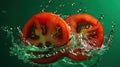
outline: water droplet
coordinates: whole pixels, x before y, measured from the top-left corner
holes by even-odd
[[[46,55],[44,56],[48,57],[50,56]]]
[[[104,14],[101,14],[99,18],[98,19],[97,23],[103,19],[104,19]],[[102,24],[103,24],[103,23],[102,22]]]
[[[1,10],[1,13],[6,14],[8,12],[5,10]]]
[[[53,0],[49,0],[48,4],[49,3],[53,2],[51,1]]]
[[[45,8],[43,8],[41,12],[45,12]]]
[[[49,57],[53,55],[49,54],[48,54]]]
[[[87,8],[85,6],[82,10],[81,8],[81,13],[86,13],[87,12]]]
[[[46,5],[45,8],[48,8],[48,5]]]
[[[77,11],[79,14],[82,10],[83,9],[78,9]]]
[[[13,28],[10,28],[10,30],[13,30]]]
[[[104,14],[101,14],[100,17],[102,20],[104,18]]]
[[[76,3],[72,3],[72,6],[76,5],[74,4]]]
[[[52,55],[56,55],[55,51]]]
[[[10,39],[12,39],[13,40],[12,43],[14,45],[10,50],[10,54],[13,54],[13,56],[18,56],[18,58],[24,61],[30,62],[32,62],[27,59],[34,58],[41,58],[46,56],[49,57],[52,55],[55,55],[59,52],[55,51],[57,52],[53,52],[50,54],[45,54],[47,55],[41,54],[43,55],[39,55],[35,56],[37,55],[28,54],[27,51],[29,49],[33,49],[34,47],[37,52],[37,50],[34,45],[33,47],[31,44],[27,46],[26,47],[24,43],[19,43],[15,41],[14,42],[14,38],[15,40],[19,40],[19,39],[15,39],[16,35],[15,36],[12,34],[9,35],[14,37]],[[77,46],[73,48],[73,47],[68,48],[72,50],[68,50],[68,51],[74,55],[76,55],[81,54],[80,52],[73,52],[73,50],[78,48],[83,49],[81,48],[87,49],[92,46],[85,46],[89,44],[86,44],[86,41],[83,40],[83,35],[78,35],[79,39],[81,39],[81,41],[79,40],[81,42],[78,46],[78,44],[76,40],[75,34],[71,34],[71,40],[74,42],[76,42],[72,44]],[[115,26],[115,23],[112,23],[112,29],[110,33],[108,38],[107,43],[103,43],[106,44],[110,44],[113,38],[113,34]],[[81,63],[82,62],[83,63],[85,63],[81,61],[77,63],[78,62],[72,61],[74,60],[66,59],[64,57],[65,63],[65,64],[69,64],[67,65],[73,64],[71,65],[75,64],[74,65],[76,64],[77,65]],[[16,30],[16,28],[12,27],[11,27],[5,26],[7,27],[2,27],[0,28],[4,30],[8,32],[7,33],[11,31],[14,31],[15,28]],[[106,50],[103,50],[103,48],[102,46],[100,49],[99,47],[99,54],[104,53],[102,52]],[[84,61],[90,64],[92,63],[89,61],[93,61],[91,60],[95,61],[95,59],[91,59],[93,58],[89,59],[86,61]],[[22,33],[20,27],[17,27],[17,30],[17,31],[14,32],[17,32],[23,34]],[[61,60],[54,63],[56,64],[52,63],[55,65],[58,65],[60,61],[61,63],[62,59],[60,59]],[[65,52],[66,50],[66,49],[61,49],[58,51]],[[93,52],[94,53],[97,51],[95,50],[92,52],[90,50],[91,54],[92,55],[88,55],[91,56],[92,56]],[[84,55],[86,55],[86,54],[84,51],[82,54]],[[60,48],[54,48],[56,50]],[[91,47],[94,49],[95,49],[97,48]],[[82,47],[80,46],[83,45]],[[106,49],[106,47],[104,48],[105,49]],[[98,62],[93,62],[96,63]],[[28,42],[29,44],[29,41]]]
[[[112,20],[112,28],[116,28],[114,27],[116,26],[114,22]]]
[[[65,5],[61,4],[60,3],[59,7],[63,7]]]
[[[42,7],[42,5],[39,6]]]
[[[61,49],[60,52],[63,53],[65,52],[65,49]]]
[[[52,13],[57,13],[57,10],[56,10]]]

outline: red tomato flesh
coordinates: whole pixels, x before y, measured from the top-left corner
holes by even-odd
[[[100,48],[102,45],[104,38],[104,31],[102,25],[97,19],[92,16],[88,14],[75,14],[73,15],[72,15],[66,18],[65,20],[67,23],[71,28],[71,30],[75,35],[76,40],[80,39],[78,38],[79,36],[77,35],[81,34],[87,37],[87,39],[83,38],[84,41],[87,41],[85,42],[92,46],[98,48],[96,47]],[[86,55],[81,54],[75,55],[71,53],[70,54],[69,52],[68,57],[74,60],[80,61],[81,60],[85,60],[91,57]],[[78,49],[79,48],[75,49],[72,51],[76,53],[77,52],[81,53],[85,51],[84,50],[80,48]],[[75,44],[71,43],[72,46]]]
[[[27,21],[22,30],[23,35],[25,39],[26,40],[30,43],[32,44],[30,45],[34,45],[38,47],[43,48],[47,47],[51,45],[54,47],[59,47],[65,45],[65,43],[69,40],[70,32],[68,27],[64,20],[57,15],[56,15],[52,13],[46,12],[42,12],[44,13],[40,13],[35,15]],[[53,62],[57,60],[65,54],[60,52],[55,55],[51,55],[50,57],[36,58],[31,58],[32,61],[40,64],[45,64]],[[48,51],[48,53],[52,52],[53,51]],[[25,43],[27,42],[25,41],[24,41]],[[23,39],[22,37],[21,40]],[[54,49],[53,47],[52,49]],[[44,54],[44,51],[43,52]]]

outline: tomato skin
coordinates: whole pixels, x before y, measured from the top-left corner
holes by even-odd
[[[23,41],[25,44],[26,45],[27,45],[26,41],[30,42],[33,45],[38,46],[36,47],[40,46],[41,48],[41,43],[39,42],[42,42],[42,44],[46,45],[46,42],[47,42],[51,43],[47,45],[51,45],[55,47],[60,47],[64,45],[65,45],[65,43],[69,40],[70,34],[69,28],[68,27],[64,20],[58,16],[52,13],[46,12],[42,12],[44,13],[40,13],[35,15],[27,21],[25,25],[23,26],[22,33],[23,33],[23,37],[20,38],[22,42]],[[67,53],[63,52],[65,53],[58,52],[56,55],[53,55],[49,57],[37,58],[31,58],[30,60],[36,63],[41,64],[46,64],[54,62],[59,59]],[[35,30],[34,35],[35,33],[36,38],[34,37],[33,39],[31,35],[31,38],[29,34],[32,34],[34,30]],[[32,29],[33,26],[33,31]],[[37,34],[36,32],[37,30]],[[25,37],[25,41],[24,39]],[[44,41],[45,43],[43,43]],[[50,52],[52,52],[51,50]],[[32,33],[31,32],[32,30]]]
[[[80,61],[85,60],[91,58],[89,56],[80,54],[75,55],[69,52],[67,56],[69,58],[76,61]],[[80,53],[85,52],[83,50],[79,49],[74,49],[73,53],[74,52],[75,53],[79,52]]]
[[[53,56],[48,57],[46,58],[47,57],[39,58],[31,58],[30,60],[38,64],[47,64],[52,63],[58,60],[64,56],[65,56],[66,53],[59,53]]]
[[[88,14],[75,14],[73,15],[72,15],[66,18],[65,20],[70,27],[71,27],[71,31],[75,34],[76,39],[78,39],[78,34],[80,33],[76,31],[78,30],[75,29],[77,29],[77,25],[80,24],[84,23],[88,23],[93,26],[92,27],[92,28],[86,30],[88,31],[85,33],[90,33],[94,31],[96,31],[96,35],[92,38],[88,40],[91,41],[92,44],[95,40],[96,41],[96,45],[93,47],[97,47],[100,48],[102,45],[104,38],[104,31],[102,25],[97,19],[92,16]],[[81,61],[79,60],[85,60],[90,58],[90,56],[80,54],[76,55],[73,54],[69,52],[68,57],[74,60],[79,61],[77,60]],[[74,52],[80,52],[81,53],[85,51],[83,50],[79,48],[80,49],[74,49],[73,53]],[[72,42],[71,44],[73,44]]]
[[[42,12],[44,13],[40,13],[35,15],[27,21],[22,30],[22,31],[24,38],[21,37],[20,39],[26,44],[24,45],[27,45],[26,41],[29,41],[31,44],[36,46],[39,47],[43,46],[43,44],[46,45],[48,42],[49,44],[47,45],[51,45],[55,47],[60,47],[66,45],[65,48],[69,47],[73,45],[73,41],[71,39],[69,42],[70,34],[71,32],[75,34],[75,38],[78,39],[78,34],[80,33],[77,29],[78,25],[84,23],[89,23],[92,27],[93,28],[88,28],[86,33],[85,31],[85,35],[87,33],[91,33],[87,35],[94,37],[88,40],[92,41],[91,42],[92,44],[95,40],[96,41],[96,45],[93,47],[96,47],[101,48],[104,38],[104,31],[101,23],[95,18],[88,14],[75,14],[70,16],[65,19],[65,22],[63,19],[56,15],[52,13],[46,12]],[[85,55],[81,54],[77,54],[77,55],[72,54],[69,50],[67,51],[66,49],[66,51],[62,53],[60,52],[56,53],[58,54],[52,55],[49,57],[37,58],[31,58],[30,60],[34,62],[34,63],[41,64],[48,64],[56,61],[60,59],[61,57],[66,56],[69,58],[74,60],[77,61],[85,60],[90,58],[90,56]],[[85,50],[78,48],[76,49],[74,49],[73,52],[78,53],[76,52],[83,53],[81,52],[88,53]],[[35,35],[34,38],[30,35],[33,35],[33,31]],[[97,32],[95,33],[97,34],[93,35],[93,31]],[[52,52],[54,51],[50,51],[47,53]],[[67,41],[68,43],[66,46]],[[69,27],[70,25],[70,29]],[[31,32],[32,30],[32,34]],[[25,41],[24,39],[25,37]],[[43,43],[44,41],[45,43]],[[42,42],[42,46],[41,44]]]

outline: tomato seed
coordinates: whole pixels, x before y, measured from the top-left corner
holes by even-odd
[[[61,39],[62,33],[62,29],[60,27],[56,27],[55,37],[56,35],[56,37],[60,37]]]
[[[45,24],[41,24],[40,26],[42,30],[42,34],[45,35],[47,34],[48,28]]]
[[[39,36],[35,34],[35,28],[36,30],[35,24],[31,26],[29,32],[28,37],[33,40],[39,39]]]
[[[79,22],[76,28],[77,33],[80,33],[81,31],[81,29],[87,29],[91,27],[92,26],[88,23],[86,22],[82,23],[84,22],[80,23]]]

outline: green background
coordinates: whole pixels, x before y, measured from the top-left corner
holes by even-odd
[[[110,49],[102,56],[101,60],[96,67],[120,67],[120,32],[120,0],[52,0],[49,4],[49,0],[0,0],[0,26],[23,26],[28,19],[35,14],[40,12],[44,7],[46,12],[53,12],[57,10],[57,14],[68,15],[74,14],[77,13],[77,10],[80,9],[86,13],[90,14],[97,18],[99,18],[100,14],[104,14],[104,19],[101,20],[101,22],[105,23],[103,24],[105,31],[105,35],[108,35],[111,29],[112,23],[112,21],[116,24],[113,41],[111,44]],[[9,48],[11,44],[11,43],[7,37],[6,39],[6,33],[4,32],[0,29],[0,67],[38,67],[36,66],[31,66],[33,65],[23,63],[20,59],[19,61],[16,57],[9,56]],[[60,4],[65,5],[61,7],[60,8]],[[73,6],[70,4],[75,3]],[[46,5],[48,5],[47,9],[46,6]]]

